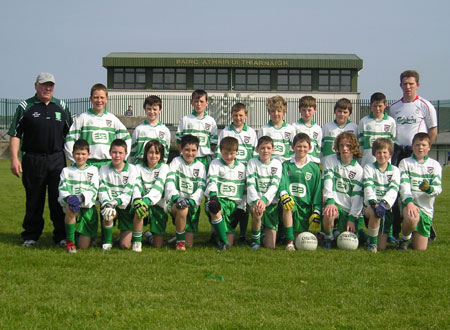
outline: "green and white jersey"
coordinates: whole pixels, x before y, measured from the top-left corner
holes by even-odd
[[[279,200],[277,196],[282,173],[282,164],[277,158],[273,158],[267,163],[262,163],[259,159],[253,158],[248,162],[246,170],[247,184],[247,203],[250,205],[254,205],[260,199],[264,201],[266,205],[277,204]]]
[[[194,113],[187,115],[180,119],[177,130],[176,137],[177,144],[181,144],[181,138],[185,135],[190,134],[195,136],[199,138],[200,143],[197,154],[197,157],[203,157],[211,155],[215,155],[211,149],[211,145],[217,145],[218,142],[217,127],[215,120],[205,112],[203,118],[197,118]]]
[[[75,166],[64,167],[60,175],[59,192],[58,201],[65,211],[66,202],[65,199],[71,195],[84,195],[84,202],[80,204],[80,207],[85,208],[90,208],[94,206],[96,201],[99,187],[99,175],[97,167],[90,165],[86,165],[86,167],[82,169]]]
[[[160,122],[153,127],[146,119],[144,122],[136,127],[132,135],[132,140],[130,156],[130,162],[133,164],[142,164],[142,158],[144,154],[144,148],[146,143],[151,139],[155,139],[161,142],[164,147],[164,161],[167,162],[169,154],[170,148],[171,136],[170,131],[165,125]]]
[[[244,198],[245,190],[245,172],[246,170],[245,165],[236,160],[232,166],[228,166],[222,159],[214,159],[210,164],[207,177],[207,186],[205,192],[205,196],[209,197],[213,196],[234,201],[236,204],[240,204]]]
[[[164,193],[165,185],[166,181],[169,171],[169,166],[164,163],[160,163],[153,169],[149,168],[143,164],[136,165],[136,170],[138,174],[136,184],[134,188],[133,196],[133,200],[141,197],[149,206],[157,205],[164,209],[165,204]]]
[[[380,201],[385,200],[391,208],[396,201],[399,189],[400,179],[400,172],[397,167],[389,163],[387,167],[384,171],[380,170],[376,162],[365,165],[363,172],[364,196],[364,204],[368,206],[370,200]]]
[[[309,153],[312,161],[316,163],[320,163],[320,157],[322,142],[322,128],[312,120],[311,125],[308,125],[304,123],[303,119],[300,118],[298,121],[292,124],[296,131],[296,134],[301,133],[305,133],[310,137],[312,150]]]
[[[418,162],[414,155],[410,157],[402,160],[399,165],[399,169],[401,174],[400,189],[401,199],[404,205],[410,202],[414,202],[420,209],[422,211],[431,218],[433,218],[434,208],[434,203],[436,196],[442,192],[442,187],[441,183],[442,175],[442,169],[440,163],[426,156],[423,162]],[[419,185],[425,180],[427,180],[432,188],[432,192],[430,193],[423,192],[419,189]]]
[[[396,130],[396,124],[394,119],[385,113],[382,119],[378,120],[375,119],[372,114],[364,117],[360,120],[358,127],[358,139],[363,156],[360,162],[362,167],[368,164],[375,162],[376,158],[372,154],[372,146],[374,141],[378,138],[387,138],[395,142]]]
[[[320,214],[322,207],[322,190],[321,175],[319,167],[316,163],[308,159],[306,163],[302,165],[298,165],[295,160],[295,155],[290,160],[286,161],[282,164],[282,175],[279,190],[279,195],[281,196],[287,193],[294,198],[294,201],[300,205],[307,205],[312,207],[312,209]]]
[[[170,170],[167,179],[165,192],[169,201],[176,197],[182,197],[194,200],[196,207],[200,206],[203,198],[206,182],[206,169],[202,162],[196,159],[192,164],[187,164],[180,155],[172,160],[169,166]]]
[[[224,128],[219,135],[218,144],[216,155],[219,158],[221,158],[220,150],[219,146],[222,139],[229,136],[233,137],[237,139],[239,143],[238,151],[236,155],[236,159],[246,165],[249,159],[257,157],[257,154],[255,149],[257,144],[258,139],[255,130],[245,124],[242,130],[238,131],[232,123],[230,126]]]
[[[131,137],[126,128],[122,123],[115,115],[104,110],[102,114],[98,115],[93,112],[91,108],[87,112],[83,113],[76,118],[71,127],[65,141],[65,152],[71,163],[74,163],[72,152],[74,143],[79,139],[84,139],[89,143],[91,156],[89,158],[99,160],[111,159],[109,152],[110,146],[113,140],[118,139],[122,139],[126,142],[128,153],[131,149]]]
[[[339,156],[335,154],[325,158],[323,169],[323,175],[324,179],[323,186],[323,194],[326,205],[331,204],[337,205],[344,209],[345,212],[349,213],[351,222],[356,222],[360,215],[363,205],[363,169],[354,158],[349,164],[345,165],[342,163]]]
[[[335,154],[334,146],[334,142],[336,138],[340,133],[348,131],[352,133],[356,136],[358,136],[358,126],[354,123],[349,120],[344,126],[340,126],[334,121],[325,124],[322,129],[322,157],[324,158]]]
[[[264,136],[268,136],[272,138],[274,142],[274,148],[273,157],[279,159],[281,163],[290,159],[293,152],[291,148],[292,142],[295,135],[295,128],[283,121],[282,127],[278,128],[274,127],[270,120],[269,123],[261,127],[258,133],[258,138]]]
[[[125,166],[122,171],[118,172],[114,169],[112,163],[104,165],[100,168],[99,175],[100,181],[98,197],[99,201],[102,205],[113,200],[118,201],[118,208],[125,209],[130,204],[132,197],[138,174],[134,165],[125,162]]]

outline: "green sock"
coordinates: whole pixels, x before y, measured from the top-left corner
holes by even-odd
[[[107,244],[112,244],[113,228],[114,228],[113,225],[109,226],[106,226],[102,224],[103,231],[104,237],[104,243]]]
[[[286,227],[284,228],[285,230],[286,237],[287,241],[294,241],[294,233],[292,225],[291,227]]]
[[[330,232],[324,232],[325,239],[331,239],[332,241],[333,237],[332,231],[328,231]]]
[[[211,222],[216,231],[217,237],[219,237],[220,240],[226,244],[228,244],[228,242],[226,234],[226,229],[225,220],[224,222],[222,218],[220,218],[216,220],[211,220]]]
[[[66,238],[71,241],[74,242],[75,242],[75,234],[76,222],[72,223],[74,224],[65,224],[66,234]]]
[[[260,244],[260,242],[261,230],[252,230],[252,242]]]
[[[185,242],[185,231],[184,231],[181,233],[176,232],[176,241],[179,242]]]
[[[373,237],[374,236],[369,236],[369,244],[373,244],[377,245],[378,241],[378,237],[377,236]]]
[[[133,242],[142,242],[142,231],[136,231],[138,232],[133,231],[132,235],[133,239]]]

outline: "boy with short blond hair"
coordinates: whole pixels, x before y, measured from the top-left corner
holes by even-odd
[[[260,157],[251,159],[247,165],[246,173],[247,181],[247,200],[252,216],[252,240],[251,247],[255,252],[261,247],[261,226],[265,228],[264,247],[275,249],[276,233],[280,219],[279,214],[277,191],[281,180],[282,166],[281,162],[276,158],[271,158],[274,151],[274,143],[272,138],[268,136],[261,136],[258,141],[257,150]]]
[[[320,157],[322,141],[322,130],[320,126],[313,121],[313,117],[317,110],[317,106],[315,97],[309,96],[303,96],[299,101],[299,110],[301,117],[298,121],[292,124],[296,131],[296,134],[301,133],[305,133],[309,136],[311,144],[311,150],[309,154],[313,162],[320,163]]]
[[[95,209],[95,203],[97,196],[99,185],[99,176],[97,167],[86,164],[89,157],[89,145],[86,140],[78,139],[74,145],[72,154],[75,162],[73,166],[65,167],[60,174],[59,195],[58,200],[62,207],[65,213],[65,221],[67,248],[67,253],[76,253],[77,246],[81,249],[86,249],[90,246],[91,240],[95,238],[98,228],[98,224],[97,213]],[[79,233],[78,242],[75,239],[75,232]]]
[[[369,244],[367,248],[368,251],[375,253],[379,250],[384,250],[386,247],[387,238],[391,229],[393,221],[393,215],[391,210],[397,198],[400,181],[400,170],[389,162],[394,150],[393,141],[389,138],[377,138],[372,145],[372,153],[376,160],[375,162],[366,164],[363,170],[364,196],[364,203],[365,207],[364,214],[369,220],[368,222]]]
[[[370,107],[371,113],[360,120],[358,127],[358,138],[363,154],[361,161],[361,166],[363,167],[376,161],[375,157],[373,153],[372,145],[377,138],[387,138],[394,142],[396,134],[396,125],[395,120],[386,113],[385,110],[387,106],[386,96],[383,93],[377,92],[372,94],[370,100]]]
[[[323,126],[322,131],[322,157],[324,158],[335,154],[338,150],[334,150],[334,142],[336,138],[340,133],[345,132],[350,132],[357,136],[358,132],[358,125],[348,120],[352,112],[352,104],[350,100],[346,98],[340,98],[336,103],[334,107],[335,120],[327,123]]]
[[[195,136],[199,139],[199,143],[197,157],[205,166],[207,169],[214,154],[215,149],[218,142],[217,129],[217,125],[213,117],[209,116],[206,110],[209,103],[208,100],[208,95],[206,91],[199,89],[192,92],[191,104],[194,109],[192,113],[180,119],[176,135],[176,141],[180,152],[182,150],[181,141],[182,137],[189,134]]]
[[[407,250],[409,245],[410,239],[414,249],[426,251],[434,213],[434,204],[436,196],[442,192],[441,180],[442,178],[442,166],[436,161],[428,157],[428,153],[431,148],[431,137],[426,133],[418,133],[414,136],[412,145],[413,153],[411,157],[403,159],[400,163],[399,167],[401,174],[400,194],[401,194],[403,220],[401,229],[401,241],[399,246],[399,250]]]
[[[107,88],[102,84],[98,83],[92,86],[90,94],[90,99],[93,106],[87,112],[83,113],[76,118],[73,123],[66,138],[65,145],[65,152],[72,164],[74,160],[71,153],[76,140],[81,139],[87,140],[90,146],[91,156],[88,161],[89,164],[93,164],[99,168],[103,165],[108,163],[111,159],[109,152],[110,146],[113,140],[118,139],[123,139],[126,143],[129,151],[131,147],[131,137],[126,128],[116,116],[105,109],[108,101],[108,93]]]
[[[137,172],[135,166],[128,163],[125,159],[127,155],[127,145],[125,141],[121,139],[116,139],[111,143],[110,150],[111,160],[109,164],[104,165],[100,168],[99,175],[100,181],[98,198],[101,205],[101,214],[103,218],[104,242],[102,246],[102,251],[109,251],[112,247],[112,240],[114,220],[118,219],[118,227],[120,231],[120,247],[130,249],[133,229],[133,209],[131,206],[131,200],[137,177]]]
[[[205,195],[208,198],[206,210],[207,214],[210,219],[215,232],[219,251],[225,250],[232,246],[234,242],[234,231],[238,221],[234,221],[238,208],[245,209],[244,192],[245,194],[245,165],[235,159],[239,148],[239,143],[237,139],[230,136],[225,136],[220,143],[221,158],[213,160],[210,165],[207,178],[207,185]]]
[[[188,134],[181,137],[181,155],[173,159],[170,165],[170,169],[166,182],[165,193],[169,202],[170,211],[173,219],[175,219],[176,235],[176,251],[185,251],[187,247],[192,247],[194,242],[194,235],[198,230],[198,225],[200,214],[200,206],[204,195],[206,180],[206,169],[204,164],[196,157],[200,143],[198,137]]]
[[[323,195],[325,203],[323,214],[322,227],[326,238],[322,246],[326,249],[331,248],[332,242],[339,234],[345,231],[349,231],[357,233],[362,224],[360,219],[363,202],[363,169],[356,160],[361,157],[360,147],[356,135],[350,132],[343,132],[336,137],[334,144],[335,154],[325,158],[323,169]],[[336,221],[336,232],[333,236],[333,229]]]
[[[274,145],[273,156],[282,162],[286,160],[290,159],[292,150],[290,146],[295,135],[295,128],[285,122],[284,117],[287,112],[287,102],[282,96],[273,96],[275,97],[268,98],[266,103],[270,118],[269,123],[261,127],[258,133],[258,137],[267,136],[271,137]]]
[[[308,155],[312,148],[310,137],[305,133],[298,133],[294,138],[292,148],[294,151],[294,155],[290,160],[283,162],[282,176],[279,191],[283,214],[283,221],[287,242],[286,251],[295,251],[294,242],[296,236],[301,233],[307,231],[320,231],[320,217],[322,206],[322,189],[320,169],[316,163],[311,160]]]
[[[156,139],[161,142],[164,147],[165,153],[166,154],[162,155],[167,163],[168,160],[171,138],[170,130],[160,120],[160,115],[162,111],[162,102],[161,98],[155,95],[150,95],[144,101],[143,106],[146,116],[146,120],[136,127],[132,135],[132,141],[130,155],[130,162],[133,164],[142,164],[145,144],[152,139]]]

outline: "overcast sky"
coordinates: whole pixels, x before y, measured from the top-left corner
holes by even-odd
[[[102,57],[112,52],[202,52],[309,53],[354,53],[364,60],[359,79],[359,90],[364,99],[376,91],[384,92],[390,100],[400,98],[399,75],[405,69],[416,69],[421,75],[420,95],[430,100],[450,99],[450,44],[449,1],[388,0],[368,1],[333,0],[321,1],[282,0],[222,1],[207,0],[171,1],[127,0],[29,1],[15,0],[0,3],[0,26],[1,62],[0,97],[23,99],[34,94],[34,79],[40,71],[48,71],[54,74],[57,82],[55,96],[61,98],[88,97],[90,87],[97,82],[106,83],[106,69],[102,67]]]

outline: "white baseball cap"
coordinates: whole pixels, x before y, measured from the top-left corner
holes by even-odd
[[[53,75],[51,73],[45,72],[43,72],[39,74],[36,79],[36,83],[42,84],[45,83],[50,82],[54,84],[55,84],[55,80]]]

